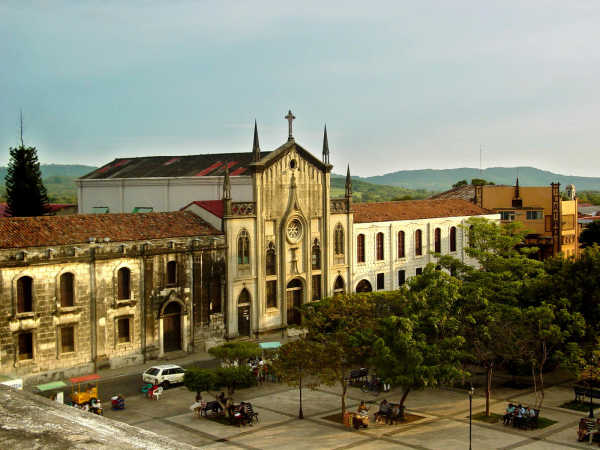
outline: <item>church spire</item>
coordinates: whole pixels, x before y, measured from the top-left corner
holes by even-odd
[[[352,197],[352,184],[349,166],[349,164],[348,163],[347,170],[346,180],[345,187],[345,196],[348,197]]]
[[[225,162],[225,170],[223,188],[223,199],[226,200],[231,200],[231,187],[229,173],[229,163]]]
[[[329,151],[327,133],[326,124],[324,128],[323,149],[323,154],[322,159],[324,164],[329,164]]]
[[[515,194],[514,192],[515,199],[519,199],[520,197],[519,179],[517,175],[515,189]]]
[[[253,143],[253,150],[252,148],[253,156],[253,160],[256,161],[260,160],[260,149],[259,142],[256,118],[255,120],[254,134]]]

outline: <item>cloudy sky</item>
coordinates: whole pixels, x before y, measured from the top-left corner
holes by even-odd
[[[42,163],[103,164],[114,157],[250,151],[254,118],[258,121],[262,150],[273,150],[287,139],[286,111],[291,108],[296,116],[294,132],[297,141],[320,156],[323,124],[327,123],[332,162],[340,173],[348,162],[354,174],[368,176],[406,169],[479,167],[479,145],[483,147],[483,167],[529,165],[566,174],[598,177],[600,120],[600,2],[527,0],[377,1],[133,1],[65,1],[39,2],[4,0],[0,3],[0,149],[0,164],[6,164],[8,148],[17,144],[19,109],[24,111],[26,144],[37,146]]]

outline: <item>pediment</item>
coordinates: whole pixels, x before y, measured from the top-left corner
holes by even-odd
[[[269,153],[256,162],[249,164],[257,170],[263,170],[273,165],[283,158],[291,152],[294,151],[301,157],[321,171],[328,172],[332,170],[332,165],[323,163],[323,162],[293,140],[290,140],[275,150]]]

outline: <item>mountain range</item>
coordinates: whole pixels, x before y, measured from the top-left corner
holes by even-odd
[[[520,185],[527,186],[546,186],[553,182],[559,182],[563,187],[568,184],[574,184],[578,191],[587,190],[600,190],[600,177],[585,177],[564,175],[542,170],[532,167],[492,167],[482,170],[471,168],[462,168],[438,170],[432,169],[399,171],[378,176],[366,177],[356,177],[360,180],[376,184],[401,187],[415,190],[422,189],[429,191],[445,191],[458,181],[463,179],[469,181],[476,178],[481,178],[496,184],[514,185],[515,181],[518,175]]]

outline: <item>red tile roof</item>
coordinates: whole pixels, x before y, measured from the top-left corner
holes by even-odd
[[[218,235],[222,233],[217,230],[192,213],[181,211],[155,213],[97,214],[7,218],[0,220],[0,248],[20,248],[87,243],[91,237],[95,238],[100,241],[108,237],[112,241],[118,242],[207,235]]]
[[[217,217],[222,219],[224,216],[224,204],[223,200],[206,200],[202,201],[196,201],[192,202],[181,209],[182,210],[186,210],[192,203],[210,212]]]
[[[366,203],[357,203],[353,204],[354,217],[354,223],[382,222],[389,221],[423,219],[429,218],[452,217],[469,216],[487,214],[494,213],[482,208],[468,201],[456,199],[450,199],[446,200],[417,200],[388,202]]]

